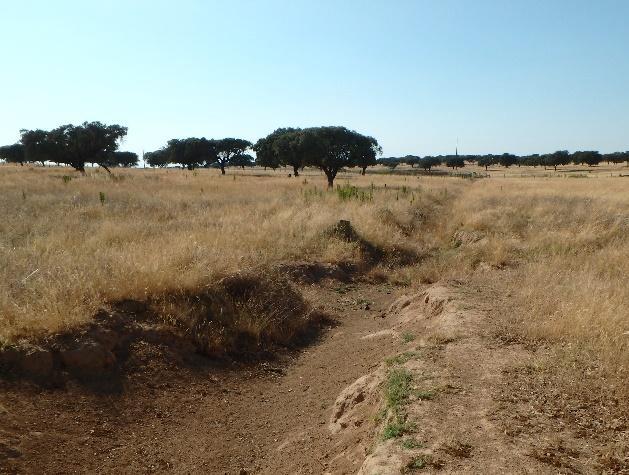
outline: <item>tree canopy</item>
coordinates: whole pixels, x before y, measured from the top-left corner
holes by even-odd
[[[368,166],[376,165],[376,156],[381,153],[381,148],[373,137],[366,136],[341,126],[330,126],[328,127],[314,127],[305,129],[285,128],[277,129],[266,137],[257,141],[253,148],[256,153],[256,164],[260,166],[275,168],[279,166],[291,166],[295,176],[299,176],[299,169],[308,166],[320,168],[326,175],[329,186],[333,186],[333,182],[339,170],[345,167],[360,167],[363,175]]]
[[[138,156],[136,153],[127,151],[116,151],[111,153],[107,160],[107,164],[110,166],[115,166],[128,168],[129,167],[133,167],[138,165]]]
[[[251,147],[251,143],[243,139],[228,138],[216,140],[212,139],[190,137],[183,139],[172,139],[168,141],[166,146],[156,151],[145,154],[145,160],[150,166],[163,167],[173,164],[192,170],[196,168],[216,166],[225,174],[225,167],[242,163],[248,157],[244,152]],[[248,156],[252,161],[253,157]]]
[[[299,169],[304,167],[304,162],[303,155],[301,151],[301,129],[295,128],[279,128],[267,136],[258,140],[252,149],[256,152],[256,164],[260,166],[276,169],[280,166],[291,166],[295,177],[299,176]]]
[[[51,131],[37,130],[21,130],[21,142],[24,147],[26,161],[41,162],[49,161],[67,164],[84,173],[85,164],[91,162],[108,169],[107,161],[111,154],[117,151],[120,141],[127,135],[127,128],[119,125],[105,125],[100,122],[85,122],[77,127],[71,124],[59,126]]]
[[[247,154],[240,154],[232,157],[229,165],[232,166],[240,167],[243,169],[246,167],[252,167],[255,163],[255,159],[251,155]]]
[[[379,159],[378,158],[377,163],[382,165],[385,166],[391,170],[394,170],[396,167],[402,163],[401,159],[394,157],[383,157]]]
[[[629,151],[602,154],[597,151],[577,151],[572,154],[564,150],[542,155],[538,154],[519,156],[510,153],[477,155],[420,156],[409,154],[402,157],[376,158],[383,153],[376,139],[341,126],[323,126],[302,129],[289,127],[279,128],[253,144],[247,140],[238,138],[207,139],[194,137],[170,140],[161,149],[144,154],[145,163],[154,167],[176,165],[192,170],[199,167],[219,168],[224,175],[227,166],[243,167],[257,165],[267,168],[290,167],[296,177],[304,167],[316,167],[324,171],[330,187],[341,168],[360,167],[364,176],[369,166],[381,164],[393,169],[402,164],[419,167],[430,172],[433,167],[443,164],[454,169],[464,167],[467,162],[476,163],[487,170],[491,164],[509,167],[513,165],[556,167],[569,164],[595,166],[604,161],[608,163],[629,163]],[[40,163],[44,165],[48,162],[69,165],[84,173],[86,163],[97,164],[107,169],[112,166],[131,167],[138,165],[138,154],[117,150],[127,133],[127,128],[116,124],[108,125],[95,121],[78,125],[66,124],[50,130],[20,130],[21,142],[0,147],[0,159],[10,163]],[[250,149],[256,152],[255,158],[246,153]]]
[[[446,166],[454,169],[459,168],[461,168],[465,166],[465,162],[464,157],[456,155],[450,155],[446,156],[445,161]]]
[[[166,167],[170,164],[170,160],[169,153],[164,147],[160,149],[152,152],[148,152],[144,154],[144,161],[152,167],[157,167],[161,168]]]
[[[406,155],[403,159],[406,164],[411,166],[412,168],[420,162],[421,158],[418,156],[410,155]]]
[[[587,164],[588,166],[592,166],[597,165],[601,162],[603,158],[601,154],[597,151],[577,151],[572,154],[572,159],[573,163],[578,164]]]
[[[0,146],[0,160],[4,160],[8,163],[18,163],[21,165],[23,165],[25,161],[25,154],[24,147],[21,143],[11,144],[13,145]]]
[[[207,166],[216,161],[217,157],[216,152],[215,142],[204,138],[187,138],[185,139],[172,139],[168,141],[165,151],[168,157],[168,163],[177,164],[184,168],[191,170],[200,167]]]
[[[244,154],[246,150],[252,147],[252,143],[244,139],[232,138],[226,138],[218,140],[212,141],[212,146],[215,153],[215,160],[218,164],[222,174],[225,175],[225,167],[228,166],[233,157],[235,156]]]
[[[479,167],[480,166],[485,167],[485,171],[489,169],[487,168],[495,163],[495,159],[496,158],[491,155],[482,155],[484,156],[479,156],[476,161]]]
[[[329,187],[332,187],[335,178],[341,168],[358,166],[365,167],[375,163],[376,154],[381,153],[380,147],[374,138],[365,136],[341,126],[326,126],[303,129],[301,136],[300,148],[304,158],[304,164],[320,168],[326,175]]]
[[[422,158],[419,162],[419,167],[430,172],[432,168],[433,167],[438,166],[442,163],[440,157],[427,156]]]
[[[518,163],[518,157],[515,155],[508,153],[504,153],[498,157],[498,163],[504,167],[508,168],[509,167]]]
[[[356,165],[361,168],[361,174],[365,176],[367,167],[375,165],[377,162],[377,155],[382,154],[382,149],[375,138],[358,134],[357,132],[353,132],[354,136],[353,152],[354,156],[353,159]]]

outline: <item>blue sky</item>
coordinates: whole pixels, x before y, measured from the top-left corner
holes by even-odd
[[[261,0],[203,1],[199,0],[19,1],[0,0],[0,46],[2,67],[0,77],[0,145],[17,141],[20,128],[51,128],[61,124],[97,120],[129,126],[129,134],[121,148],[138,152],[156,149],[171,138],[236,136],[254,141],[281,126],[343,125],[378,138],[386,156],[452,153],[458,136],[460,153],[533,153],[562,149],[629,150],[629,2],[624,0],[431,0],[310,0]]]

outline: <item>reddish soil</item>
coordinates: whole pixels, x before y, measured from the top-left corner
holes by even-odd
[[[121,394],[97,394],[76,383],[69,383],[67,388],[47,390],[22,383],[2,383],[0,399],[0,458],[2,470],[9,473],[146,472],[172,470],[178,473],[238,473],[242,471],[274,473],[320,473],[335,449],[326,427],[330,409],[340,390],[379,363],[387,352],[386,341],[357,339],[362,335],[388,326],[386,320],[380,316],[392,298],[390,286],[357,286],[334,283],[329,287],[316,290],[317,302],[336,316],[339,325],[326,330],[318,342],[300,352],[258,364],[201,362],[193,367],[165,367],[154,357],[155,366],[129,372]],[[146,361],[151,361],[150,354],[159,348],[133,348]],[[369,310],[365,310],[363,300],[369,300]]]
[[[330,281],[323,285],[304,287],[305,296],[334,315],[338,323],[323,331],[318,340],[302,350],[286,353],[272,360],[252,363],[224,363],[197,357],[184,364],[173,364],[159,346],[137,343],[120,391],[105,393],[71,381],[62,389],[46,389],[24,382],[0,382],[0,473],[205,473],[220,474],[393,473],[416,471],[455,473],[629,473],[629,458],[623,459],[622,445],[614,445],[613,459],[606,465],[601,457],[610,440],[586,430],[578,435],[559,417],[536,412],[535,427],[521,421],[533,419],[527,411],[521,371],[540,350],[498,337],[504,332],[489,303],[498,297],[488,289],[451,285],[428,294],[382,284],[347,284]],[[381,427],[373,420],[382,405],[381,386],[353,393],[346,426],[334,434],[329,423],[339,395],[362,376],[387,371],[386,358],[410,351],[414,356],[403,364],[414,374],[416,390],[435,390],[436,397],[411,399],[407,412],[415,424],[411,435],[417,447],[402,449],[401,439],[382,442]],[[614,438],[627,437],[626,421],[620,420]],[[515,414],[523,427],[515,433],[509,432]],[[408,303],[398,299],[406,292]]]

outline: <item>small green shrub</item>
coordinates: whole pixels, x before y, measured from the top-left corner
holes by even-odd
[[[414,449],[423,447],[423,444],[420,442],[411,437],[405,439],[402,443],[402,447],[406,449]]]
[[[303,192],[303,196],[306,201],[311,201],[315,199],[322,198],[324,194],[322,190],[321,190],[316,187],[311,188],[313,189],[306,188]]]
[[[386,386],[386,396],[387,406],[397,412],[399,408],[407,402],[411,391],[412,379],[412,374],[404,368],[397,368],[390,371]]]
[[[418,352],[409,351],[402,353],[392,357],[385,359],[385,363],[390,366],[403,364],[410,360],[419,356]]]
[[[432,390],[417,390],[413,393],[418,399],[423,400],[433,400],[436,395],[436,391]]]
[[[411,470],[417,470],[425,468],[429,463],[428,457],[424,456],[420,456],[415,458],[408,463],[407,468]]]
[[[393,438],[397,438],[407,433],[411,430],[411,426],[405,422],[401,422],[396,420],[388,423],[385,427],[383,433],[383,439],[386,440]]]
[[[405,332],[402,334],[402,338],[405,343],[407,343],[412,341],[415,339],[415,335],[409,332]]]
[[[348,183],[342,186],[338,185],[336,191],[337,195],[341,201],[357,200],[363,202],[373,201],[373,191],[372,189],[368,192],[358,189],[358,188]]]

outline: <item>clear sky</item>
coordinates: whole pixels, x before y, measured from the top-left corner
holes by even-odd
[[[139,152],[160,148],[169,138],[234,136],[254,140],[281,126],[343,125],[378,138],[385,156],[443,154],[453,152],[458,136],[460,153],[527,153],[587,149],[605,152],[629,149],[629,1],[623,0],[211,0],[0,1],[0,145],[17,141],[20,128],[51,128],[60,124],[97,120],[129,126],[129,133],[121,149]]]

